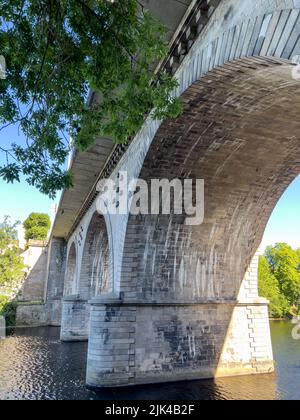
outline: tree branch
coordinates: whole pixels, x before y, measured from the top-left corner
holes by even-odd
[[[84,8],[102,24],[103,22],[99,15],[83,1],[81,0],[74,0],[78,3]],[[136,62],[138,65],[138,62],[134,56],[130,52],[122,42],[119,38],[117,34],[110,28],[112,34],[118,43],[130,57],[132,61]]]

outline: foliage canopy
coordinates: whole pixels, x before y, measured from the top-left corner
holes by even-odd
[[[266,249],[265,256],[260,258],[259,269],[259,284],[260,294],[270,300],[270,314],[274,317],[282,317],[291,313],[300,312],[300,250],[294,250],[288,245],[284,243],[278,243],[273,247],[271,246]]]
[[[4,221],[1,225],[0,230],[0,314],[1,312],[2,306],[10,300],[10,296],[14,294],[14,290],[18,287],[19,281],[23,278],[25,266],[22,258],[20,255],[16,240],[16,228],[19,223],[13,224],[11,223],[9,217],[5,217]]]
[[[279,284],[277,279],[272,273],[269,265],[267,260],[265,256],[261,256],[259,263],[259,270],[258,274],[260,295],[266,298],[270,301],[269,312],[271,317],[278,318],[284,317],[288,313],[289,305],[287,300],[284,295],[281,294]]]
[[[31,213],[28,217],[23,224],[25,231],[25,238],[28,242],[28,240],[46,240],[48,235],[51,224],[50,218],[48,214],[38,213]]]
[[[108,0],[0,0],[0,53],[5,57],[7,65],[6,79],[0,81],[0,123],[2,131],[10,125],[18,124],[28,143],[22,146],[15,141],[8,149],[1,147],[7,158],[6,164],[0,168],[0,176],[9,182],[19,181],[22,172],[30,184],[36,186],[40,191],[53,197],[58,189],[72,186],[72,175],[62,168],[73,145],[83,151],[99,136],[111,137],[117,142],[125,142],[141,127],[146,115],[152,111],[153,117],[160,119],[177,116],[181,109],[179,101],[173,97],[172,93],[178,82],[166,73],[154,74],[155,65],[166,55],[165,28],[135,0],[117,0],[113,2]],[[85,105],[89,88],[96,92],[95,99],[89,105]],[[73,143],[69,145],[68,136],[72,138]]]

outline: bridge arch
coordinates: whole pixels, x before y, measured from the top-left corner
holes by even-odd
[[[81,263],[81,268],[78,287],[78,293],[81,299],[88,300],[100,295],[106,294],[111,292],[113,286],[112,281],[112,252],[110,242],[111,241],[105,218],[96,211],[92,215],[89,221],[88,226],[84,240],[84,244]]]
[[[250,113],[256,112],[256,117],[262,119],[258,109],[276,107],[291,115],[291,125],[288,131],[292,149],[297,148],[297,136],[291,127],[296,125],[298,112],[293,112],[293,103],[297,103],[297,96],[300,80],[293,79],[295,74],[292,60],[300,54],[300,7],[289,8],[284,4],[270,4],[259,7],[250,2],[244,2],[242,7],[230,1],[225,1],[220,4],[205,31],[198,37],[185,60],[174,68],[179,85],[175,95],[182,98],[184,109],[183,115],[174,120],[166,121],[159,125],[145,147],[141,148],[140,155],[136,160],[134,176],[148,180],[152,177],[171,179],[175,177],[183,178],[193,174],[192,170],[197,161],[197,148],[200,142],[201,152],[205,151],[205,138],[198,142],[191,140],[201,136],[202,129],[218,137],[209,147],[223,148],[226,160],[223,169],[217,169],[221,174],[228,162],[232,160],[231,153],[235,153],[234,148],[246,150],[242,144],[243,132],[242,121],[246,122]],[[155,263],[148,261],[148,271],[144,269],[127,275],[121,267],[120,291],[132,284],[134,289],[142,272],[148,279],[152,278],[150,267],[157,267]],[[136,231],[136,217],[129,217],[127,231],[123,239],[124,247],[123,260],[128,265],[131,258],[132,264],[136,264],[136,257],[131,257],[132,231]],[[270,214],[265,214],[264,221],[260,223],[260,231],[255,235],[256,241],[252,238],[253,246],[249,255],[242,265],[244,274],[256,250]],[[239,129],[240,138],[231,144],[232,150],[227,153],[222,145],[222,138],[234,130],[234,123],[241,121]],[[202,264],[203,257],[194,256],[193,261],[197,269],[196,275],[197,279],[210,270]],[[296,175],[296,168],[278,191],[272,203],[274,207],[281,194]],[[179,267],[173,267],[173,272],[178,271],[182,274],[186,265],[185,259],[179,258]],[[273,111],[274,122],[269,115],[269,124],[276,131],[276,111]],[[145,245],[151,236],[148,230],[141,239]],[[164,223],[183,224],[173,217],[171,221],[166,219]],[[219,120],[215,108],[223,112],[223,122]],[[175,167],[184,163],[186,168],[178,172]],[[142,217],[141,222],[145,231],[147,225]],[[203,122],[207,121],[207,126],[196,121],[197,117]],[[170,266],[164,273],[170,278]],[[233,296],[237,294],[239,286],[237,282]],[[143,295],[149,286],[142,285]],[[244,107],[243,113],[238,114],[239,107]],[[204,153],[200,159],[205,160],[208,156]],[[281,107],[280,101],[284,101],[286,108]],[[184,228],[185,234],[189,238],[188,229]],[[272,97],[272,103],[268,102],[267,96]],[[165,288],[162,280],[160,289]],[[287,88],[287,98],[283,89]],[[209,159],[214,160],[212,152]],[[200,94],[206,99],[201,101]],[[215,236],[222,233],[213,232]],[[252,89],[256,91],[257,95],[253,94]],[[207,290],[208,295],[213,290]],[[214,162],[215,168],[219,163]],[[216,258],[211,254],[210,259]],[[190,142],[186,137],[190,135]],[[230,119],[230,113],[234,118]],[[215,290],[215,294],[221,293]],[[124,263],[120,262],[122,268]]]
[[[72,242],[68,252],[65,278],[64,295],[65,296],[73,295],[75,290],[76,290],[77,274],[77,253],[76,246],[75,242]]]
[[[167,299],[197,300],[206,299],[236,299],[244,275],[261,241],[265,227],[278,200],[287,187],[300,172],[300,126],[298,122],[300,83],[292,78],[292,66],[285,61],[259,58],[245,58],[224,65],[208,73],[186,90],[182,97],[184,108],[183,114],[175,120],[165,121],[157,132],[144,161],[140,175],[150,185],[152,179],[205,179],[205,220],[201,226],[185,226],[185,216],[138,216],[130,215],[125,240],[124,257],[127,267],[130,262],[136,267],[134,274],[122,270],[121,289],[132,286],[131,292],[136,291],[136,298],[158,302]]]
[[[195,42],[189,53],[182,62],[179,55],[174,61],[176,65],[172,70],[180,83],[175,94],[181,97],[184,107],[183,114],[176,119],[160,123],[149,118],[130,146],[123,161],[123,170],[129,169],[131,176],[141,178],[150,183],[151,179],[197,178],[205,180],[205,220],[200,226],[185,226],[185,216],[129,216],[125,227],[114,240],[122,249],[118,281],[122,299],[94,302],[92,313],[92,326],[88,362],[88,384],[94,386],[123,385],[197,378],[220,375],[267,372],[272,371],[273,365],[268,326],[267,303],[259,299],[257,291],[256,263],[250,264],[259,245],[271,213],[283,192],[300,172],[300,128],[298,115],[300,111],[300,83],[292,77],[292,58],[300,53],[300,9],[286,9],[292,2],[267,2],[238,2],[226,0],[218,7],[212,20]],[[126,352],[123,362],[115,363],[103,355],[103,349],[111,347],[116,325],[115,319],[132,322],[124,333]],[[106,310],[107,318],[103,322],[102,311]],[[264,343],[259,343],[259,336],[264,337]],[[240,6],[242,13],[233,13]],[[116,347],[113,354],[119,354]]]
[[[80,272],[73,292],[65,295],[62,308],[61,341],[87,341],[89,337],[90,323],[90,300],[95,297],[105,295],[110,293],[113,287],[112,278],[112,255],[109,235],[105,218],[96,211],[86,220],[86,235],[81,239],[80,243],[84,245],[82,250],[81,257],[80,266],[77,266],[77,272]],[[70,260],[70,265],[73,269],[74,262],[74,258]],[[70,252],[75,249],[71,245]]]
[[[124,364],[124,384],[132,374],[135,382],[177,380],[186,376],[190,378],[243,373],[272,372],[272,355],[268,327],[267,305],[258,298],[256,268],[249,266],[261,242],[266,225],[273,210],[283,192],[300,172],[300,83],[291,77],[292,65],[283,60],[247,58],[232,62],[210,72],[188,88],[182,96],[184,111],[177,119],[163,122],[152,141],[141,169],[140,177],[150,183],[152,179],[205,179],[205,216],[203,224],[196,226],[185,226],[185,215],[129,215],[123,257],[120,288],[123,299],[122,304],[135,308],[135,334],[128,336],[135,340],[135,365],[129,375]],[[249,345],[249,335],[253,329],[264,337],[264,348],[258,344]],[[98,381],[105,384],[105,374],[99,364]],[[119,305],[119,316],[128,312]],[[92,319],[97,320],[97,311],[92,313]],[[92,342],[93,351],[98,345]],[[91,376],[90,383],[96,380]]]
[[[266,302],[259,300],[254,269],[250,264],[259,245],[271,213],[283,192],[300,172],[300,126],[298,116],[300,112],[300,83],[292,78],[293,65],[285,60],[253,57],[233,61],[209,72],[188,88],[182,96],[184,111],[178,119],[163,122],[156,133],[143,162],[140,177],[149,183],[151,179],[196,178],[205,180],[205,220],[201,226],[186,226],[182,216],[129,216],[125,238],[120,287],[124,304],[135,309],[135,334],[128,334],[135,342],[134,368],[128,373],[128,365],[124,362],[124,384],[134,375],[134,383],[149,381],[177,380],[186,375],[190,378],[196,377],[272,371],[272,352],[269,337]],[[89,384],[104,383],[106,375],[99,363],[96,377],[88,368]],[[249,335],[253,329],[265,337],[263,350],[258,342],[249,344]],[[115,302],[113,309],[108,303],[105,309],[126,317],[130,312]],[[93,330],[90,348],[95,352],[97,335]],[[91,317],[96,326],[97,314],[96,305]],[[110,383],[119,383],[117,377],[113,376]]]
[[[173,64],[170,68],[175,74],[179,85],[174,94],[182,98],[187,90],[213,70],[216,77],[220,76],[220,70],[224,77],[229,70],[240,72],[242,67],[255,65],[259,68],[281,65],[285,63],[292,66],[292,59],[300,53],[300,13],[299,4],[295,1],[295,8],[288,8],[293,2],[276,2],[257,4],[251,1],[237,2],[230,0],[224,0],[220,4],[202,32],[195,41],[187,56],[182,61],[181,51],[184,47],[184,42],[178,46],[175,58],[171,60]],[[128,171],[128,177],[139,177],[146,157],[162,124],[162,123],[148,118],[128,149],[127,153],[120,165],[119,169]],[[121,281],[125,288],[123,272],[123,247],[126,253],[126,226],[114,233],[114,244],[118,249],[116,253],[114,280],[117,290],[121,290]]]

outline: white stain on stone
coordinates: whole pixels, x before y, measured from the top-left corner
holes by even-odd
[[[181,291],[185,290],[184,289],[185,281],[185,267],[184,258],[182,258],[181,261],[179,271],[179,286]]]
[[[195,336],[193,332],[191,333],[190,333],[188,337],[189,347],[189,354],[191,358],[195,358],[196,354],[196,351]]]

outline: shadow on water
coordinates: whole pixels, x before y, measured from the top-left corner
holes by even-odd
[[[266,399],[300,399],[300,361],[299,356],[300,342],[292,339],[291,334],[292,326],[288,323],[272,323],[272,327],[275,355],[277,362],[277,374],[270,375],[248,376],[222,379],[152,385],[94,391],[85,388],[85,378],[87,343],[61,343],[59,339],[59,328],[19,329],[5,339],[0,341],[0,399],[6,399],[35,400],[39,399],[54,400],[190,400]]]
[[[155,385],[139,386],[130,388],[118,389],[107,391],[97,391],[96,396],[100,399],[131,400],[129,399],[146,400],[235,400],[240,399],[244,400],[263,399],[277,399],[276,392],[276,386],[275,375],[263,375],[258,380],[253,377],[247,377],[230,378],[214,380],[189,381]]]

